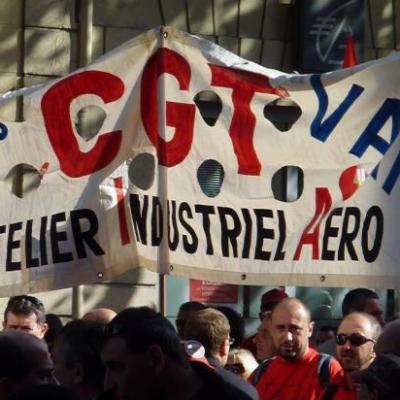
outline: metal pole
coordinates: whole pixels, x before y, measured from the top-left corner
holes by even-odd
[[[82,67],[90,63],[92,59],[92,42],[93,20],[93,0],[80,0],[80,19],[79,44],[80,42],[79,51],[79,66]],[[83,285],[72,287],[72,317],[76,319],[81,317],[83,313]]]
[[[161,273],[159,275],[159,309],[160,313],[164,316],[166,316],[167,312],[166,307],[167,302],[166,295],[166,280],[167,278],[165,274]]]
[[[24,40],[25,26],[25,0],[20,0],[20,8],[18,24],[17,42],[18,44],[17,67],[16,80],[16,88],[19,89],[24,87],[24,62],[25,44]],[[22,122],[24,118],[23,115],[23,96],[18,96],[16,99],[16,114],[15,118],[17,122]]]

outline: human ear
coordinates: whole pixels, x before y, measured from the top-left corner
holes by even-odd
[[[147,349],[146,354],[146,358],[148,366],[150,366],[154,371],[159,372],[163,370],[165,366],[165,357],[164,353],[162,349],[159,345],[152,345]]]

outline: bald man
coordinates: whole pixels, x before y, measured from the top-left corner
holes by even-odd
[[[110,309],[106,308],[97,308],[99,309],[94,309],[87,312],[82,318],[82,320],[87,321],[95,322],[103,324],[107,324],[115,317],[116,313],[116,312]]]
[[[309,347],[309,339],[313,330],[313,324],[310,319],[309,310],[298,299],[290,298],[279,303],[274,309],[271,316],[270,329],[273,343],[278,355],[265,361],[259,368],[253,381],[259,394],[260,400],[317,400],[322,394],[329,381],[340,372],[341,368],[337,361],[329,356],[320,354]]]

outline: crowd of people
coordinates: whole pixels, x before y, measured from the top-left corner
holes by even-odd
[[[64,325],[55,314],[46,314],[42,302],[36,297],[25,295],[11,297],[4,312],[3,330],[0,334],[0,400],[162,400],[198,400],[202,399],[263,400],[384,400],[400,398],[400,319],[385,324],[384,314],[377,295],[373,290],[359,288],[347,292],[342,305],[343,318],[337,328],[331,328],[328,335],[318,335],[316,340],[311,340],[314,327],[309,308],[297,298],[289,298],[282,289],[272,289],[261,297],[259,329],[255,335],[245,339],[243,318],[230,307],[212,307],[196,302],[182,303],[176,321],[177,330],[168,319],[150,307],[128,308],[118,313],[108,309],[93,309],[80,319],[71,321]]]

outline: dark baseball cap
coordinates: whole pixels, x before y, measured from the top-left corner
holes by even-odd
[[[261,298],[261,310],[265,310],[270,308],[281,301],[289,297],[284,290],[279,288],[275,288],[264,293]]]

